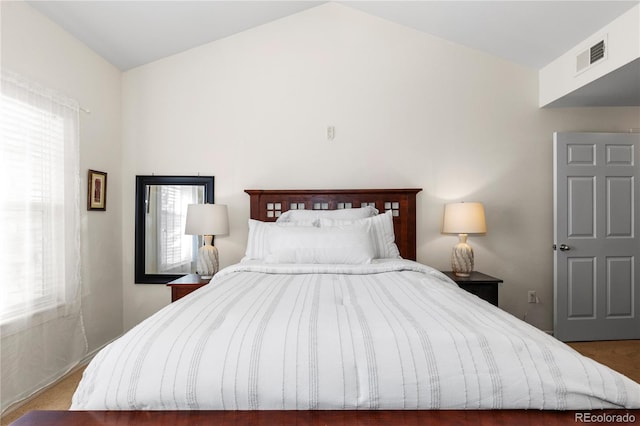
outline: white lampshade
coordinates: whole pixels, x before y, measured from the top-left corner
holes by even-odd
[[[190,235],[223,235],[228,234],[229,230],[228,215],[228,210],[226,205],[216,204],[189,204],[187,211],[185,234]]]
[[[487,232],[484,208],[481,202],[462,202],[460,203],[453,203],[445,205],[444,219],[442,233],[463,234],[479,234]]]

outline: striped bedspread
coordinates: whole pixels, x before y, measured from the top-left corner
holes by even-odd
[[[211,284],[164,308],[103,349],[89,365],[74,396],[71,410],[189,410],[426,409],[587,409],[621,407],[640,408],[640,385],[604,366],[582,356],[555,339],[462,290],[435,269],[399,258],[362,266],[238,264],[218,272]]]

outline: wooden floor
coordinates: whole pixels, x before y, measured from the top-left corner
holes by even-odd
[[[623,341],[583,342],[568,343],[577,351],[615,370],[640,383],[640,340]],[[386,424],[387,417],[379,413],[365,419],[362,414],[335,413],[302,412],[289,414],[277,412],[263,415],[259,420],[256,413],[234,413],[234,425],[251,424],[282,424],[311,425],[330,424],[334,425],[347,424],[360,424],[369,426]],[[82,369],[68,376],[21,407],[2,417],[1,422],[2,426],[11,424],[26,413],[35,410],[67,410],[71,402],[71,397],[81,377]],[[400,415],[405,424],[467,424],[514,424],[513,412],[506,410],[482,420],[489,413],[461,412],[444,412],[405,413]],[[152,421],[175,426],[179,424],[199,424],[197,414],[173,413],[162,419],[148,417],[148,411],[146,415],[134,413],[136,424],[148,424]],[[538,411],[534,420],[522,416],[517,424],[540,424],[539,420],[548,425],[574,423],[574,413],[569,412],[559,413],[549,412],[545,418]],[[56,418],[55,414],[35,411],[16,425],[64,424],[70,420],[58,417],[59,423],[53,423]],[[103,424],[101,418],[104,413],[86,412],[78,415],[79,424]],[[120,418],[117,424],[131,424],[125,418]],[[218,414],[220,421],[225,420],[225,412]],[[640,413],[635,412],[636,420],[640,425]],[[48,415],[48,421],[43,422],[43,415]]]
[[[640,340],[627,340],[623,341],[578,342],[570,343],[567,344],[582,354],[599,362],[621,373],[635,381],[640,383]]]

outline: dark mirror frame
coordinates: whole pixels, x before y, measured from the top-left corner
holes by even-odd
[[[186,275],[184,274],[147,274],[145,271],[145,236],[146,188],[147,185],[187,185],[196,186],[200,185],[204,186],[205,194],[204,198],[206,203],[214,203],[214,176],[151,176],[137,175],[136,180],[135,226],[135,283],[146,284],[165,284]]]

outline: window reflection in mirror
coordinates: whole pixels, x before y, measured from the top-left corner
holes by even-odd
[[[200,236],[185,235],[186,213],[188,204],[199,204],[204,203],[204,187],[188,185],[147,185],[145,224],[145,274],[187,274],[195,272],[196,258]]]
[[[213,203],[213,177],[165,176],[136,176],[136,250],[135,269],[136,283],[165,283],[195,271],[197,249],[202,242],[202,236],[185,235],[186,212],[188,204],[201,203]]]

